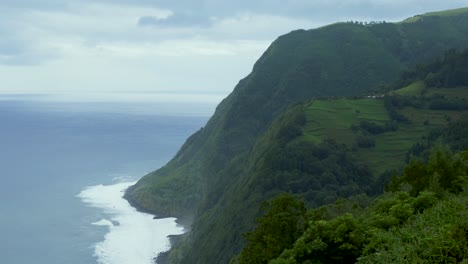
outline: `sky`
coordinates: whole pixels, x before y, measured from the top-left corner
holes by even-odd
[[[229,94],[240,79],[250,72],[254,63],[277,37],[296,29],[309,29],[339,21],[400,21],[411,16],[428,12],[468,6],[468,0],[350,0],[346,1],[324,0],[173,0],[0,0],[0,94],[45,93],[140,93]]]

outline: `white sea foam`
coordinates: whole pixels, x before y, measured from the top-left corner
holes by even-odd
[[[109,219],[103,219],[91,224],[102,226],[108,226],[109,232],[105,235],[104,240],[95,245],[95,254],[100,264],[151,264],[154,257],[159,253],[168,250],[170,246],[168,235],[175,235],[183,233],[183,228],[175,223],[176,218],[153,219],[152,215],[139,212],[134,208],[130,206],[126,200],[122,198],[124,190],[135,182],[128,182],[109,185],[100,185],[87,187],[78,195],[86,205],[102,209],[109,217]]]

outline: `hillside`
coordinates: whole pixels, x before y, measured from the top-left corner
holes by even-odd
[[[344,198],[351,198],[345,204],[343,199],[335,205],[340,208],[338,212],[330,213],[337,218],[332,220],[325,213],[328,207],[305,213],[293,198],[280,195],[273,199],[263,211],[264,215],[257,219],[257,228],[246,236],[249,243],[235,261],[241,263],[265,263],[280,256],[276,263],[302,263],[306,260],[314,260],[318,263],[354,263],[360,255],[364,253],[363,263],[381,263],[398,262],[399,250],[397,243],[407,243],[404,249],[413,254],[412,259],[428,259],[432,256],[413,251],[412,247],[422,247],[420,243],[401,241],[398,231],[388,230],[387,224],[397,227],[403,222],[396,221],[393,217],[403,217],[408,226],[402,228],[410,237],[418,236],[420,225],[436,227],[435,223],[431,222],[432,213],[418,215],[417,207],[419,203],[414,201],[427,199],[427,193],[418,198],[418,193],[427,188],[434,192],[440,192],[441,187],[452,192],[460,192],[459,184],[466,184],[466,164],[450,159],[447,149],[432,155],[429,160],[438,163],[419,169],[420,161],[412,161],[404,171],[404,177],[394,178],[390,186],[398,186],[406,182],[414,187],[409,193],[407,188],[391,187],[397,193],[389,193],[373,202],[381,206],[406,206],[409,215],[404,217],[394,208],[384,214],[373,205],[364,212],[354,209],[368,204],[369,198],[382,190],[386,183],[390,183],[390,176],[402,174],[401,168],[409,162],[410,155],[428,160],[430,149],[437,144],[446,144],[454,150],[468,150],[468,85],[463,76],[450,86],[438,87],[430,86],[432,78],[416,81],[417,85],[412,85],[378,96],[368,96],[364,98],[348,98],[316,100],[294,107],[276,122],[267,133],[269,140],[265,145],[274,147],[260,154],[265,159],[254,166],[261,170],[270,169],[266,172],[250,173],[246,188],[263,188],[278,195],[282,190],[300,197],[310,209]],[[454,255],[459,262],[466,256],[467,244],[462,237],[444,237],[439,234],[445,229],[439,228],[436,234],[421,234],[434,242],[432,257],[448,260]],[[441,201],[434,213],[444,212],[449,214],[438,220],[456,226],[467,210],[458,212],[444,206],[452,206],[453,200],[447,199],[447,195],[432,194]],[[380,237],[373,237],[375,231],[369,232],[365,225],[370,226],[400,242],[384,241],[394,248],[384,257],[374,254]],[[456,61],[468,60],[468,50],[463,53],[454,53],[447,56],[433,70],[434,75],[444,72],[448,76],[453,76],[451,71],[444,70],[456,57]],[[453,249],[440,254],[435,250],[448,242],[460,245],[460,253]],[[462,175],[465,179],[452,182],[441,179]],[[440,187],[433,186],[432,177],[440,177]],[[421,219],[415,222],[407,217],[414,213]],[[243,202],[251,201],[256,197],[245,195]],[[466,193],[454,199],[466,199]],[[411,92],[407,87],[421,87]],[[463,166],[453,170],[447,166]],[[430,171],[438,167],[437,175]],[[357,238],[347,232],[356,232]],[[321,215],[318,219],[309,215]],[[327,225],[322,220],[331,220]],[[385,252],[386,246],[378,249]],[[468,69],[468,65],[457,69]],[[267,191],[265,197],[272,198]],[[308,225],[300,224],[310,222],[314,224]],[[313,240],[318,238],[323,239],[319,242]]]
[[[429,131],[437,131],[446,127],[453,121],[458,120],[468,112],[468,87],[446,88],[425,88],[410,94],[407,88],[415,88],[416,84],[393,91],[396,96],[384,98],[341,99],[331,100],[314,100],[306,107],[307,121],[303,136],[306,141],[317,143],[329,138],[333,138],[339,143],[343,143],[355,150],[355,157],[364,162],[377,175],[387,170],[399,168],[406,162],[405,158],[408,151],[413,145],[427,135]],[[398,123],[394,122],[385,104],[391,101],[404,101],[411,100],[413,105],[402,106],[396,112],[405,117],[407,121]],[[459,109],[452,109],[448,104],[454,100],[460,101],[464,106]],[[434,98],[443,98],[447,106],[435,107],[434,103],[442,103],[441,99]],[[367,138],[371,145],[359,149],[359,144],[363,144]],[[426,106],[422,105],[426,100]],[[405,96],[400,99],[399,95]]]
[[[339,197],[345,197],[359,193],[373,193],[376,175],[383,170],[356,158],[337,140],[332,141],[326,140],[310,124],[320,121],[321,109],[333,108],[333,105],[318,105],[321,101],[312,101],[308,108],[304,104],[313,98],[339,96],[364,96],[368,90],[385,86],[396,81],[402,72],[409,67],[443,55],[447,49],[468,47],[468,12],[451,16],[430,16],[411,23],[385,23],[366,25],[358,23],[339,23],[317,29],[294,31],[277,39],[256,63],[251,74],[239,82],[233,92],[219,106],[207,125],[189,138],[173,159],[164,167],[147,175],[126,192],[126,198],[137,208],[160,215],[170,215],[193,220],[192,230],[185,239],[172,250],[169,256],[172,263],[227,263],[231,257],[239,251],[244,242],[242,234],[253,226],[259,204],[283,191],[305,195],[310,207],[332,202]],[[383,108],[374,101],[365,99],[353,118],[360,121],[361,115],[372,112],[371,120],[378,124],[385,123],[401,109],[384,112]],[[393,147],[392,143],[385,146],[386,137],[392,137],[391,133],[383,133],[374,139],[375,148]],[[425,133],[418,128],[407,128],[413,134],[409,140],[394,134],[394,140],[407,140],[406,146],[410,147],[410,141]],[[345,132],[344,140],[353,140],[350,130]],[[359,155],[367,156],[366,149],[358,149]],[[392,153],[397,156],[404,152],[402,148]],[[303,125],[311,131],[302,135]],[[394,160],[396,168],[405,161]],[[341,128],[346,127],[347,117]],[[323,123],[325,131],[329,124]],[[371,144],[364,139],[362,144]]]

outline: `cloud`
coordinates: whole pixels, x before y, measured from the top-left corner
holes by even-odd
[[[5,14],[0,20],[0,33],[2,37],[0,41],[0,64],[28,65],[33,64],[39,64],[63,56],[62,52],[69,46],[90,45],[106,42],[146,41],[144,32],[139,32],[136,24],[141,14],[148,14],[163,19],[170,15],[170,11],[162,9],[127,6],[106,5],[93,3],[91,4],[71,4],[62,9],[50,9],[22,8],[0,5],[0,13]]]
[[[262,46],[280,34],[310,23],[304,20],[298,20],[285,17],[273,16],[245,12],[223,17],[205,16],[203,12],[177,12],[164,8],[152,6],[120,5],[100,3],[70,3],[62,8],[24,8],[0,6],[0,12],[12,15],[2,18],[3,26],[0,31],[4,37],[0,42],[0,64],[28,65],[46,63],[51,60],[62,57],[67,53],[87,46],[85,50],[104,50],[108,47],[123,47],[127,46],[137,47],[144,51],[149,44],[162,42],[167,43],[177,41],[179,49],[174,49],[170,52],[163,48],[165,54],[218,54],[233,53],[232,49],[226,51],[224,42],[228,41],[241,46],[249,41],[258,41]],[[198,45],[198,43],[211,43],[208,45]],[[186,40],[183,45],[177,40]],[[120,48],[121,52],[127,48]],[[194,45],[191,49],[188,45]]]
[[[298,28],[309,29],[337,21],[360,20],[378,20],[397,21],[416,14],[468,5],[466,0],[441,1],[437,0],[350,0],[346,1],[332,0],[243,0],[233,1],[211,0],[73,0],[1,0],[0,5],[0,78],[2,82],[1,93],[13,90],[36,91],[57,91],[65,89],[78,91],[151,90],[201,90],[228,93],[241,78],[247,75],[255,61],[275,38]]]
[[[216,36],[223,36],[224,39],[239,39],[262,40],[273,40],[279,36],[287,33],[293,30],[300,29],[308,29],[317,27],[322,25],[322,23],[318,23],[308,19],[282,16],[248,12],[243,12],[222,19],[218,19],[212,28],[210,33]]]
[[[51,52],[47,52],[43,50],[38,50],[30,49],[24,48],[26,49],[18,49],[13,52],[8,54],[3,48],[0,54],[0,64],[8,65],[13,66],[25,66],[39,65],[46,61],[49,61],[58,58],[57,54]]]
[[[55,57],[50,47],[46,47],[41,45],[33,35],[30,35],[30,31],[27,24],[23,21],[17,21],[13,19],[13,15],[11,13],[5,12],[3,21],[0,21],[0,35],[2,36],[0,39],[0,64],[4,64],[13,66],[20,65],[35,65],[54,58]]]
[[[140,17],[138,21],[138,25],[143,26],[153,26],[176,27],[208,27],[212,25],[215,19],[202,16],[196,14],[192,12],[190,13],[174,13],[166,18],[161,18],[153,16],[144,16]]]

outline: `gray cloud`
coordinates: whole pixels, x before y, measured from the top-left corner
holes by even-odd
[[[344,1],[340,0],[296,0],[292,1],[276,0],[258,0],[254,1],[248,0],[229,1],[211,0],[201,0],[197,1],[191,0],[167,1],[168,0],[152,1],[139,0],[132,3],[137,4],[166,8],[174,12],[173,16],[163,20],[148,16],[141,16],[137,25],[146,27],[151,26],[169,28],[194,28],[194,33],[200,35],[196,28],[207,28],[224,19],[228,19],[243,13],[252,13],[261,15],[278,16],[286,18],[308,20],[310,24],[305,24],[301,27],[307,29],[316,26],[341,21],[353,20],[366,21],[376,20],[399,21],[411,16],[428,12],[468,6],[468,0],[452,0],[448,1],[432,0],[351,0]],[[264,32],[259,32],[258,37],[272,35]],[[128,0],[117,0],[122,3],[131,4]],[[280,34],[285,32],[274,32]],[[227,36],[219,36],[222,38]]]
[[[35,0],[1,0],[0,7],[4,7],[20,9],[49,10],[63,10],[72,11],[77,5],[98,4],[120,5],[144,7],[163,8],[173,11],[174,15],[165,20],[158,20],[150,14],[141,14],[137,25],[144,26],[184,27],[191,26],[199,27],[212,25],[213,22],[211,18],[215,17],[220,19],[232,16],[244,12],[308,19],[316,21],[340,21],[350,18],[398,20],[413,15],[426,12],[459,7],[468,5],[468,0],[451,0],[447,1],[433,0],[305,0],[286,1],[282,0],[258,0],[254,1],[248,0],[227,1],[217,0],[180,0],[176,1],[168,0],[76,0],[72,1],[46,0],[39,1]]]
[[[213,20],[205,16],[197,15],[193,13],[176,13],[164,19],[162,19],[152,16],[143,16],[139,18],[138,23],[139,26],[153,26],[176,27],[207,27],[213,24]]]
[[[58,36],[69,35],[86,43],[99,43],[109,41],[132,42],[152,42],[177,38],[187,38],[195,36],[214,40],[231,39],[256,39],[271,40],[274,36],[293,30],[296,25],[305,29],[337,21],[350,20],[380,20],[395,21],[406,17],[425,12],[458,7],[468,4],[468,0],[453,0],[449,1],[431,0],[348,0],[296,0],[292,1],[276,0],[241,0],[233,1],[211,0],[84,0],[1,0],[0,5],[1,16],[0,21],[0,33],[3,37],[0,41],[0,55],[4,57],[24,56],[40,51],[35,38],[43,38],[42,34],[54,34]],[[135,14],[134,25],[143,28],[159,28],[153,32],[142,34],[138,31],[104,25],[110,18],[118,22],[118,13],[113,19],[110,15],[113,11],[110,6],[120,6],[124,9],[129,8],[141,8],[141,12]],[[242,13],[254,15],[281,17],[285,20],[301,20],[303,24],[290,23],[285,26],[272,24],[270,28],[253,25],[249,27],[237,20]],[[164,19],[159,16],[143,11],[149,8],[167,9],[173,14]],[[86,14],[89,10],[80,10],[81,6],[101,5],[104,9],[98,14]],[[43,12],[45,15],[36,21],[32,19],[32,12]],[[29,27],[37,27],[31,32],[26,32],[24,37],[17,35]],[[65,15],[69,15],[73,21],[68,24],[61,20]],[[231,23],[228,30],[216,25],[223,22],[226,27],[227,22]],[[76,26],[80,19],[93,22]],[[48,12],[59,17],[55,17],[46,22]],[[265,21],[253,20],[249,23],[262,23]],[[108,15],[104,16],[106,6],[109,6]],[[49,56],[36,56],[41,59]],[[254,33],[253,29],[261,30]],[[30,20],[25,23],[24,18]]]
[[[2,0],[0,6],[19,8],[28,8],[46,10],[66,9],[78,3],[85,4],[93,4],[97,3],[110,4],[118,4],[134,6],[157,7],[171,9],[177,14],[193,12],[199,14],[199,17],[222,16],[227,16],[244,11],[290,16],[301,16],[310,17],[323,14],[324,13],[330,16],[343,15],[368,15],[370,11],[374,12],[376,16],[399,16],[403,13],[407,14],[416,12],[430,8],[434,10],[464,6],[468,5],[468,1],[464,0],[451,0],[447,1],[433,0],[334,0],[296,0],[292,1],[276,0],[258,0],[254,1],[248,0],[227,1],[217,0],[180,0],[176,1],[170,0],[76,0],[72,1],[50,0]]]
[[[100,0],[115,3],[134,5],[155,6],[165,8],[172,10],[177,14],[192,13],[198,14],[192,17],[191,21],[196,25],[206,23],[210,17],[217,17],[221,18],[231,16],[241,12],[247,12],[292,17],[299,17],[308,19],[332,21],[345,19],[349,17],[376,18],[384,18],[388,20],[399,19],[421,13],[432,11],[468,6],[468,1],[464,0],[451,0],[447,1],[433,0],[321,0],[296,0],[292,1],[276,0],[258,0],[254,1],[248,0],[227,1],[217,0],[180,0],[176,1],[164,0],[155,1],[147,0],[129,1],[131,0]]]

